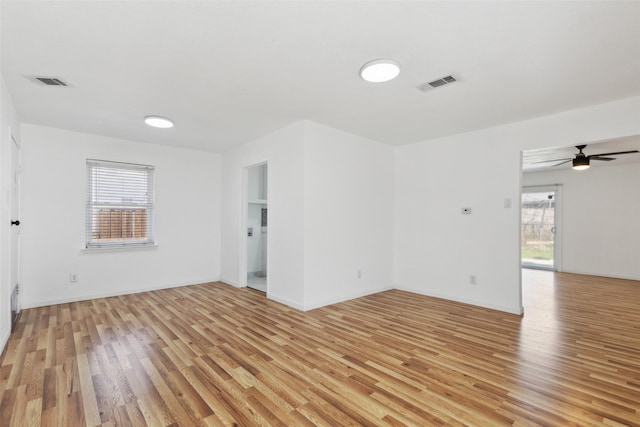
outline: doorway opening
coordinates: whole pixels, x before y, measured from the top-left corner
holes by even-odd
[[[551,186],[523,187],[521,206],[521,267],[559,271],[559,243],[560,221],[559,208],[560,188],[559,184]]]
[[[246,191],[246,216],[245,220],[246,228],[246,282],[248,287],[266,293],[268,286],[268,232],[268,163],[263,163],[247,168]]]

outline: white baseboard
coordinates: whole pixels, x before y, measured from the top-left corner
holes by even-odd
[[[466,299],[444,294],[423,292],[413,289],[396,286],[386,286],[372,290],[368,290],[351,293],[328,299],[305,304],[299,303],[272,293],[268,293],[267,297],[272,300],[301,311],[307,311],[326,306],[377,293],[395,289],[427,296],[435,297],[505,312],[520,315],[524,312],[522,307],[509,307]],[[137,289],[108,292],[104,292],[57,299],[27,302],[21,309],[38,307],[82,301],[99,298],[104,298],[146,292],[150,291],[188,286],[220,281],[237,288],[241,287],[233,281],[217,277],[207,280],[203,280],[195,282],[155,286]],[[9,334],[3,339],[8,340]]]
[[[302,304],[268,293],[267,296],[270,299],[301,311],[308,311],[322,307],[366,296],[393,289],[393,287],[384,287],[378,289],[358,292],[345,295],[339,297],[321,301],[311,304]]]
[[[0,341],[0,354],[1,356],[5,349],[9,339],[11,331],[10,331],[2,337]]]
[[[390,286],[388,287],[383,287],[373,290],[369,290],[351,293],[335,298],[320,301],[310,304],[305,304],[303,310],[303,311],[307,311],[326,306],[366,296],[394,289],[395,288]]]
[[[236,281],[224,278],[221,278],[218,280],[224,283],[228,284],[237,288],[238,288],[242,287]]]
[[[137,289],[124,290],[83,295],[52,300],[45,300],[30,302],[21,307],[22,310],[29,308],[41,307],[60,304],[83,301],[94,299],[141,293],[150,291],[175,288],[220,281],[219,276],[218,278],[207,280],[203,280],[195,282],[176,284],[155,286]]]
[[[583,275],[601,277],[612,278],[618,279],[629,280],[640,281],[640,277],[627,276],[621,275],[615,275],[590,272],[583,271],[569,270],[564,269],[560,272],[565,273],[576,274]]]
[[[304,306],[288,299],[284,298],[278,296],[268,292],[267,294],[267,298],[274,301],[295,309],[301,311],[305,311]]]
[[[504,312],[518,315],[522,315],[524,312],[524,307],[509,307],[467,299],[445,294],[424,292],[413,289],[396,286],[395,289],[416,294],[433,297],[480,307]]]

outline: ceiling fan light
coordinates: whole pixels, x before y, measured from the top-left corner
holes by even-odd
[[[573,161],[573,166],[572,168],[579,171],[588,169],[590,167],[590,163],[589,158],[585,157],[576,157]]]

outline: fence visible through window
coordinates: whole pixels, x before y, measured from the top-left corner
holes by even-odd
[[[554,193],[544,192],[540,193],[523,193],[522,198],[522,216],[521,239],[522,244],[521,251],[523,265],[544,268],[554,268],[555,230],[556,213],[555,204],[556,202]]]
[[[147,235],[147,214],[146,209],[98,209],[98,220],[94,230],[92,232],[94,241],[103,241],[113,239],[146,239]]]
[[[153,234],[153,209],[154,205],[153,166],[122,163],[93,160],[87,160],[88,183],[87,202],[87,248],[113,246],[154,245]]]

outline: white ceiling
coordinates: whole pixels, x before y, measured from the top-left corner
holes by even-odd
[[[150,1],[1,1],[2,73],[22,121],[26,122],[147,142],[223,151],[305,118],[395,146],[531,118],[640,94],[640,2],[518,2],[292,1],[288,2]],[[403,66],[400,76],[392,82],[374,84],[361,81],[357,72],[365,61],[386,57],[394,58]],[[170,130],[151,129],[141,119],[150,113],[170,117],[177,124]],[[415,86],[451,74],[460,82],[426,92],[419,91]],[[67,88],[39,86],[23,76],[56,76],[71,85]]]

